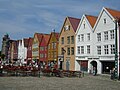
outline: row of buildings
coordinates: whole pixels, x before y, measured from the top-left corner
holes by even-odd
[[[6,60],[8,60],[12,62],[15,61],[19,61],[23,63],[34,61],[35,62],[41,62],[42,64],[50,62],[57,62],[60,68],[67,70],[79,70],[83,71],[92,72],[94,66],[95,67],[97,68],[97,73],[100,74],[105,73],[109,73],[110,71],[113,67],[117,67],[116,69],[118,76],[120,70],[119,66],[120,66],[119,60],[120,42],[120,31],[119,33],[120,26],[119,21],[120,15],[120,11],[115,10],[103,7],[103,8],[98,16],[99,17],[88,15],[84,15],[80,18],[82,19],[71,17],[66,17],[60,31],[60,33],[56,33],[55,31],[50,34],[36,33],[35,32],[34,37],[26,39],[18,40],[10,40],[8,36],[9,46],[7,47],[4,43],[2,49],[2,53],[6,55]],[[116,52],[117,59],[117,63],[116,64],[115,53]],[[8,52],[5,51],[4,47],[6,47],[9,49],[6,49]],[[5,37],[3,37],[3,43],[5,42]],[[118,36],[117,37],[117,38],[114,37]],[[116,33],[117,30],[117,35]]]

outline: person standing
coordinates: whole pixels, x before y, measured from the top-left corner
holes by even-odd
[[[97,72],[97,71],[96,67],[93,67],[93,76],[96,76]]]

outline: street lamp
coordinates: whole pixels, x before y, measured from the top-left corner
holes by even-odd
[[[117,49],[118,51],[117,44],[117,19],[115,19],[115,79],[119,78],[118,77],[118,56]]]
[[[117,28],[120,24],[120,19],[118,18],[117,18],[113,21],[115,21],[115,79],[118,79],[118,48],[117,35]]]

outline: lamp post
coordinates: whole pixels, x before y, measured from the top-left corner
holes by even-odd
[[[118,50],[117,45],[118,47],[117,42],[117,24],[118,22],[116,18],[115,20],[115,79],[118,79]]]

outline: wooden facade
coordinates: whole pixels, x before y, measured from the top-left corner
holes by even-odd
[[[50,38],[48,42],[48,62],[57,62],[58,60],[58,45],[59,41],[58,43],[59,39],[59,33],[52,32],[50,36]]]

